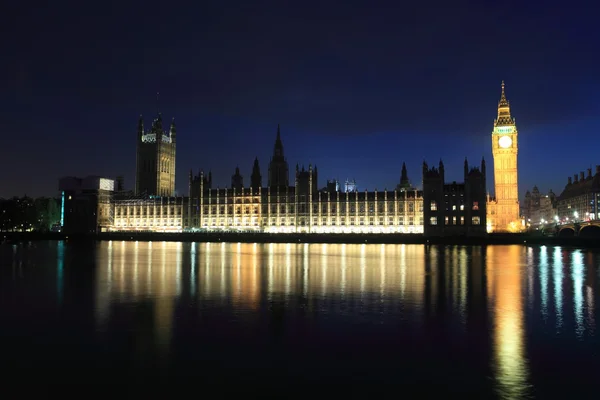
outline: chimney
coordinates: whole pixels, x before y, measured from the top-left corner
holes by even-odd
[[[592,179],[592,169],[590,168],[587,169],[588,173],[588,179]]]
[[[573,182],[574,180],[574,183],[578,183],[578,176],[576,173],[574,176]]]
[[[585,174],[582,170],[580,173],[579,171],[579,179],[581,182],[585,181]]]
[[[568,185],[571,185],[572,183],[572,178],[570,177],[568,177]]]

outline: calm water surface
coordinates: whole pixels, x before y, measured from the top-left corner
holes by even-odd
[[[98,390],[113,386],[139,393],[176,392],[226,394],[233,391],[252,396],[288,398],[302,393],[324,398],[361,391],[390,393],[406,399],[460,394],[470,398],[598,398],[600,394],[600,342],[596,326],[598,317],[600,256],[597,252],[556,247],[497,246],[480,247],[429,247],[418,245],[259,244],[215,244],[113,241],[87,244],[63,242],[41,242],[0,246],[0,358],[5,366],[2,382],[25,387],[91,385]]]

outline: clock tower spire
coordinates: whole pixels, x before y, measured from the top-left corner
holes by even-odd
[[[498,115],[494,122],[494,128],[492,134],[492,150],[494,162],[495,201],[488,207],[488,211],[493,214],[489,215],[488,221],[492,221],[492,230],[498,232],[517,232],[521,226],[520,221],[518,187],[518,168],[517,164],[518,146],[518,133],[514,119],[510,112],[510,106],[505,93],[504,80],[501,85],[501,94],[498,106]]]

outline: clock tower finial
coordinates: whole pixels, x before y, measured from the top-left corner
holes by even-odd
[[[501,95],[500,100],[498,104],[498,116],[495,122],[495,126],[504,125],[510,125],[514,124],[514,120],[511,116],[509,103],[506,97],[505,90],[505,84],[502,80],[501,87]]]

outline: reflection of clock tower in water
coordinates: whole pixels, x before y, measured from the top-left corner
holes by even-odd
[[[509,102],[506,100],[504,82],[502,82],[501,98],[498,105],[498,116],[494,123],[494,129],[492,135],[492,149],[494,164],[494,177],[496,202],[495,213],[495,231],[517,231],[520,227],[517,157],[518,151],[518,134],[514,118],[511,118]]]

